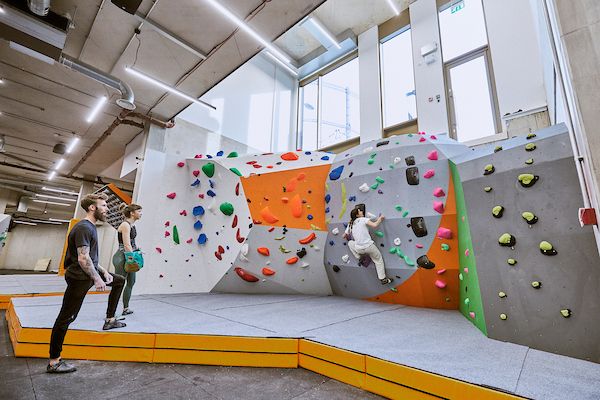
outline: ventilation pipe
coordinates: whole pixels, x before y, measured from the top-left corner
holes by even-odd
[[[132,88],[126,83],[117,78],[107,74],[94,67],[77,60],[71,58],[63,54],[60,58],[59,63],[71,69],[79,72],[105,85],[120,91],[122,97],[115,102],[125,110],[133,111],[136,107],[134,101],[135,100]]]
[[[28,8],[29,8],[31,12],[39,16],[47,16],[48,12],[50,8],[50,0],[27,0]]]

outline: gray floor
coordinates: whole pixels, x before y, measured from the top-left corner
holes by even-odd
[[[2,323],[0,333],[0,400],[49,399],[80,399],[84,398],[107,399],[200,399],[204,400],[231,399],[275,399],[314,400],[318,399],[339,400],[382,399],[380,397],[303,369],[251,368],[239,368],[185,365],[82,361],[73,361],[80,368],[76,373],[63,376],[45,374],[46,359],[15,358],[12,351],[3,310],[0,315]]]
[[[0,273],[0,294],[28,294],[51,293],[62,293],[66,289],[66,285],[64,277],[46,273],[38,273],[22,274],[21,272],[17,275],[6,274]]]

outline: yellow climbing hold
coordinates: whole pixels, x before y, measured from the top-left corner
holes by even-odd
[[[499,297],[502,298],[506,298],[507,296],[505,292],[501,291],[498,294]]]
[[[342,204],[341,211],[338,218],[341,219],[345,213],[347,209],[347,193],[345,183],[342,182],[341,185],[341,194]]]
[[[508,318],[506,314],[502,313],[501,313],[499,317],[500,317],[501,320],[507,320],[507,318]]]

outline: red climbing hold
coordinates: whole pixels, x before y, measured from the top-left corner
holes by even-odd
[[[202,158],[203,157],[202,154],[196,154],[194,158],[199,159],[197,158]]]
[[[244,280],[245,281],[253,283],[259,281],[259,278],[258,278],[249,272],[240,267],[236,267],[234,270],[240,278]]]
[[[168,221],[166,221],[164,225],[165,227],[169,227],[170,226],[170,222]]]
[[[191,173],[196,177],[198,177],[200,173],[200,170],[195,170]]]
[[[273,232],[275,228],[276,227],[270,227],[268,230],[268,232]]]
[[[223,260],[222,259],[221,253],[220,255],[217,251],[214,253],[215,257],[219,260]]]
[[[258,249],[257,247],[257,252],[262,255],[265,256],[269,256],[270,254],[270,252],[268,248],[264,247],[259,247]]]
[[[252,164],[253,167],[257,169],[263,167],[261,165],[257,164]]]
[[[186,164],[183,162],[178,162],[177,165],[177,166],[181,168]]]
[[[308,244],[313,241],[316,237],[316,234],[313,232],[306,237],[299,240],[299,243],[302,244]]]
[[[174,192],[170,193],[165,196],[168,197],[170,199],[174,199],[176,197],[176,193]]]
[[[297,256],[295,256],[291,258],[286,261],[286,264],[291,265],[296,263],[299,259]]]
[[[273,270],[267,267],[263,267],[262,270],[263,275],[267,276],[271,276],[275,274],[276,272]]]
[[[239,190],[240,184],[239,181],[236,185],[235,192],[236,196],[239,196]]]
[[[219,244],[218,249],[219,254],[223,254],[225,251],[225,249],[220,245]]]
[[[155,249],[160,255],[162,253],[162,249],[160,247],[156,247]]]
[[[419,139],[419,142],[425,142],[426,141],[425,137],[421,136]]]
[[[297,154],[293,152],[288,152],[281,155],[281,159],[285,160],[286,161],[294,161],[299,159],[297,158],[299,158]]]
[[[257,161],[251,161],[247,162],[248,165],[252,165],[257,163]]]
[[[165,232],[164,236],[167,237],[171,235],[172,234],[168,231],[165,231]]]
[[[187,216],[187,212],[186,210],[182,210],[179,214],[183,216]]]
[[[186,243],[190,244],[191,242],[192,244],[193,240],[192,238],[188,238],[190,239],[186,240]]]
[[[266,168],[272,169],[274,167],[272,165],[268,165]]]
[[[236,240],[239,242],[237,243],[242,243],[246,240],[245,239],[244,237],[240,235],[240,230],[238,227],[236,234]]]
[[[232,228],[235,228],[236,227],[238,223],[238,219],[237,215],[234,215],[234,217],[232,223]]]
[[[203,195],[202,193],[198,195],[199,198],[204,199],[204,193]]]

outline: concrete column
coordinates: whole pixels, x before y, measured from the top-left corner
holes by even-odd
[[[83,219],[86,215],[86,211],[81,208],[80,203],[82,198],[86,195],[94,192],[94,184],[91,182],[83,181],[81,185],[75,209],[73,218],[79,219]]]
[[[365,32],[359,35],[358,40],[359,64],[360,130],[360,141],[361,143],[382,138],[381,88],[378,26],[374,26]]]

